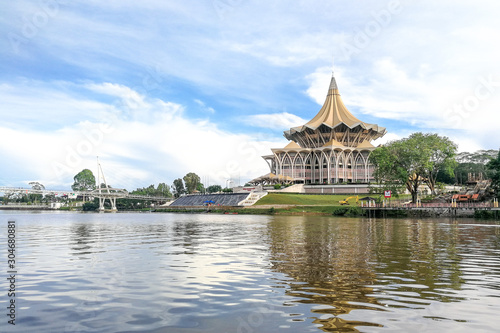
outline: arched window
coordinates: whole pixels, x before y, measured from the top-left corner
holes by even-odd
[[[301,154],[297,154],[294,159],[293,162],[293,175],[292,177],[296,179],[297,182],[304,182],[305,178],[305,173],[304,162],[302,157]]]
[[[345,160],[346,164],[345,168],[346,176],[344,181],[351,182],[352,182],[353,178],[353,169],[355,164],[354,163],[353,152],[349,152],[347,153],[346,154],[346,158]]]
[[[355,166],[353,170],[353,181],[356,182],[365,182],[367,181],[366,176],[365,159],[364,157],[361,153],[357,153],[355,159]]]
[[[332,183],[333,184],[338,182],[337,156],[336,158],[337,153],[336,152],[332,150],[329,155],[330,167],[330,183]]]

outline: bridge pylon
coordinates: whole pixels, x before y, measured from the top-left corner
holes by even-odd
[[[98,211],[105,211],[104,204],[106,199],[109,199],[111,206],[111,211],[117,211],[116,202],[116,197],[122,197],[124,190],[109,188],[105,179],[104,173],[100,164],[99,159],[97,156],[98,177],[97,186],[98,192],[99,206]],[[101,187],[101,175],[104,182],[105,188],[104,194]]]

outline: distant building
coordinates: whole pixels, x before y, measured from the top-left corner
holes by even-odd
[[[315,117],[304,125],[291,128],[284,132],[284,136],[292,142],[280,149],[276,148],[272,149],[272,155],[263,156],[270,168],[270,175],[277,179],[286,179],[290,182],[309,184],[365,183],[372,180],[373,167],[369,162],[369,156],[376,147],[372,146],[371,141],[386,135],[386,129],[377,125],[363,122],[350,113],[342,101],[334,76],[332,75],[331,81],[325,103]],[[259,183],[258,179],[268,179],[267,175],[255,179],[254,183]]]

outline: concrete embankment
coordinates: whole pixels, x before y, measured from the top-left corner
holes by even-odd
[[[471,218],[480,215],[487,215],[491,217],[498,218],[500,217],[500,209],[498,208],[458,207],[460,208],[446,207],[425,207],[403,208],[380,208],[364,208],[367,216],[380,217],[467,217]]]
[[[0,210],[55,210],[52,207],[44,205],[0,205]]]

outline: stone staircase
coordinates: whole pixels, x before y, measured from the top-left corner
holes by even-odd
[[[238,206],[251,206],[253,205],[259,200],[263,197],[269,193],[267,192],[251,192],[248,197],[244,200],[238,203]]]
[[[283,189],[279,190],[279,192],[292,193],[305,193],[304,184],[297,184],[290,186]]]

